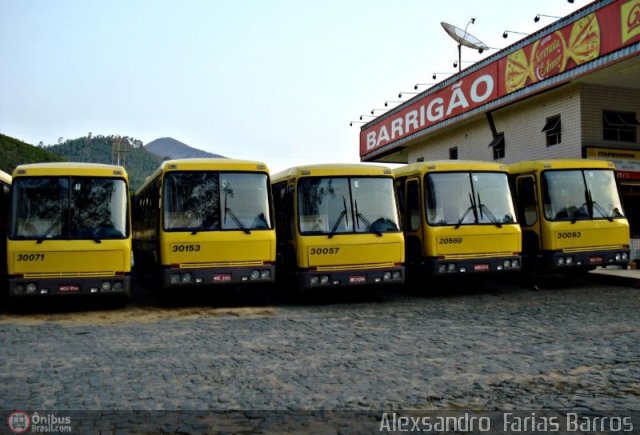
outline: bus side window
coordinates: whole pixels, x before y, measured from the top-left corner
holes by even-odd
[[[518,212],[520,216],[520,220],[524,223],[525,226],[531,226],[538,220],[537,204],[535,192],[535,185],[533,177],[528,176],[526,177],[517,178],[517,196]]]
[[[407,182],[406,209],[406,224],[409,231],[417,231],[420,227],[420,198],[418,182],[415,180],[411,180]]]
[[[405,179],[395,180],[394,187],[396,192],[397,204],[398,209],[399,207],[400,218],[402,222],[405,222],[406,217],[405,216],[406,211],[405,206],[405,202],[404,187]]]

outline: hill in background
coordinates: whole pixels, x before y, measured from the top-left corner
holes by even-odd
[[[145,179],[155,171],[163,160],[179,158],[214,158],[223,156],[196,149],[172,138],[163,138],[155,140],[144,146],[141,141],[127,136],[122,137],[114,135],[105,136],[101,135],[92,136],[90,132],[88,136],[75,139],[70,139],[56,145],[42,146],[37,147],[8,136],[0,134],[0,169],[11,174],[18,164],[64,161],[110,164],[115,163],[125,167],[129,176],[130,187],[134,192],[144,183]],[[113,154],[114,143],[120,151],[119,156]]]
[[[113,144],[115,143],[120,150],[120,165],[125,167],[129,176],[130,188],[135,191],[158,166],[161,162],[162,158],[144,149],[141,141],[129,137],[92,135],[76,139],[68,140],[61,144],[49,146],[45,149],[61,156],[67,161],[109,164],[118,163],[118,156],[113,156]]]
[[[45,162],[64,161],[64,158],[43,148],[33,146],[14,138],[0,134],[0,169],[9,174],[12,173],[16,166],[27,163],[36,163]]]
[[[173,138],[166,137],[157,139],[144,146],[144,149],[164,159],[197,158],[216,158],[225,157],[218,154],[214,154],[191,147]]]

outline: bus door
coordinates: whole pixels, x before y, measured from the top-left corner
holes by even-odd
[[[525,256],[537,256],[541,249],[541,232],[540,209],[536,194],[537,190],[536,180],[533,175],[525,175],[517,177],[516,184],[517,211],[522,230],[522,234],[523,252]]]
[[[420,183],[418,178],[411,178],[404,180],[404,189],[405,194],[402,203],[405,233],[405,262],[411,267],[420,267],[424,254],[424,237],[422,225],[423,220],[421,211],[422,209],[421,204]]]
[[[297,231],[296,226],[294,199],[295,186],[294,181],[286,181],[288,182],[278,183],[273,187],[272,192],[275,207],[275,211],[277,254],[277,265],[280,266],[280,272],[282,275],[286,271],[290,272],[295,270],[296,266],[295,244]]]

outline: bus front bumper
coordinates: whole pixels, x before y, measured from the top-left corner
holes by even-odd
[[[129,275],[122,276],[97,277],[41,278],[9,278],[8,283],[10,297],[28,297],[54,295],[72,295],[76,294],[85,295],[93,294],[110,295],[130,295],[131,279]]]
[[[517,272],[521,270],[522,260],[521,256],[506,256],[508,257],[490,258],[462,259],[437,259],[431,258],[425,260],[425,268],[431,274],[440,276],[454,274],[462,274],[508,272]]]
[[[582,252],[548,252],[543,255],[543,263],[546,270],[555,270],[560,271],[565,270],[585,268],[592,269],[598,266],[605,266],[612,265],[625,267],[629,264],[629,249],[615,249],[613,250],[605,250]]]
[[[275,265],[262,265],[253,267],[215,268],[174,268],[164,269],[162,278],[163,288],[172,288],[188,286],[211,285],[238,284],[258,284],[273,283],[275,276]]]
[[[368,285],[403,284],[405,280],[405,273],[404,266],[398,266],[389,268],[362,270],[321,271],[302,271],[298,273],[298,284],[300,289],[312,289],[332,287],[342,287],[358,285]]]

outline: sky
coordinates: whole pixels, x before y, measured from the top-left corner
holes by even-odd
[[[262,161],[274,172],[296,165],[337,162],[359,162],[359,125],[360,115],[371,115],[371,109],[389,109],[412,96],[398,97],[398,92],[414,92],[415,83],[432,83],[433,72],[440,81],[455,71],[452,63],[458,59],[457,45],[439,25],[443,21],[461,27],[493,49],[481,54],[468,48],[461,49],[464,68],[525,36],[513,32],[504,40],[503,31],[531,33],[556,20],[545,16],[535,23],[536,14],[561,17],[587,5],[589,1],[543,0],[322,0],[0,0],[0,133],[34,144],[51,144],[92,134],[129,136],[145,143],[168,136],[200,149],[230,157]]]

